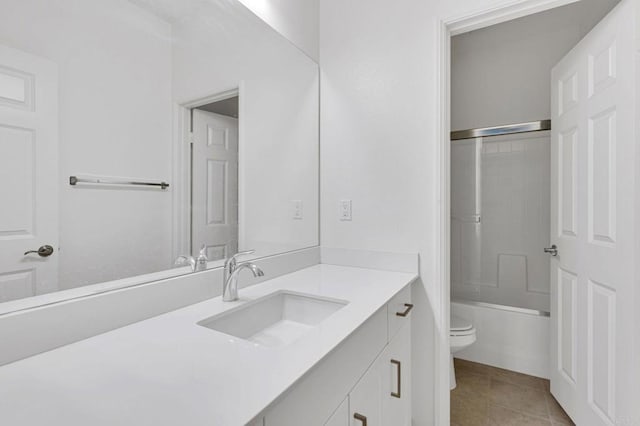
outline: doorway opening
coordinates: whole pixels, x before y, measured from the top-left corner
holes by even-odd
[[[597,44],[593,32],[607,32],[600,23],[620,1],[584,0],[542,11],[543,2],[524,2],[520,11],[510,10],[511,20],[505,19],[502,11],[443,24],[442,50],[447,53],[442,58],[443,85],[442,106],[449,114],[442,121],[441,171],[443,208],[441,212],[441,276],[443,280],[443,324],[448,324],[450,353],[455,352],[464,373],[488,375],[486,395],[473,394],[491,407],[496,404],[523,422],[528,416],[549,421],[571,421],[547,390],[552,371],[564,343],[558,332],[557,313],[558,268],[554,257],[558,252],[553,236],[558,233],[558,187],[558,140],[567,135],[553,127],[560,115],[556,107],[582,90],[577,82],[551,73],[580,45]],[[531,392],[539,398],[539,409],[515,406],[507,407],[494,400],[491,386],[509,388],[511,397],[516,391]],[[617,66],[611,48],[598,72],[599,44],[584,60],[593,68],[583,76],[585,81],[599,72],[610,85],[615,78],[609,71]],[[572,401],[557,383],[550,388],[574,419],[583,419],[587,410]],[[469,401],[460,399],[459,395],[470,395],[462,390],[451,394],[450,416],[453,423],[466,424],[460,417]],[[608,399],[602,408],[592,410],[602,419],[613,418],[612,400]],[[450,381],[440,374],[440,390],[453,381],[453,356],[451,360]],[[446,351],[440,350],[440,366]]]
[[[173,179],[175,183],[173,193],[173,259],[196,258],[203,253],[207,258],[209,268],[221,266],[226,258],[236,253],[242,237],[242,211],[239,201],[242,190],[241,182],[242,170],[241,164],[243,128],[242,82],[239,87],[178,105],[175,110],[176,131],[174,137],[173,163],[174,167]]]
[[[227,259],[238,252],[239,236],[239,172],[239,97],[236,95],[191,109],[191,255],[205,254],[210,261]]]

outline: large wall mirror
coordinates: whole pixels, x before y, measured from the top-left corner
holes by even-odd
[[[95,291],[191,272],[190,256],[206,255],[212,268],[237,251],[255,249],[254,259],[318,245],[318,132],[319,80],[317,64],[236,0],[0,0],[0,292],[0,311],[51,302],[52,297],[75,297],[91,285]]]

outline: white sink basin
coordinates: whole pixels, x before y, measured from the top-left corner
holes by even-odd
[[[247,303],[237,308],[198,322],[199,325],[230,335],[265,346],[282,346],[293,342],[334,313],[349,303],[346,301],[319,297],[305,294],[286,291],[280,291]]]

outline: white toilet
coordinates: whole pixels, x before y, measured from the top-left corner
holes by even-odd
[[[453,358],[453,354],[472,345],[476,340],[476,331],[471,322],[452,314],[450,317],[450,350],[451,354],[450,373],[450,389],[455,389],[456,383],[455,372]]]

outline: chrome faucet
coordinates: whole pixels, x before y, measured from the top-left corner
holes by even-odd
[[[255,277],[263,276],[264,274],[262,270],[256,265],[250,262],[243,262],[239,264],[237,262],[237,257],[254,253],[256,250],[248,250],[250,251],[240,252],[227,259],[224,266],[223,300],[226,302],[234,301],[238,300],[238,274],[243,269],[250,269]]]
[[[174,266],[183,266],[188,264],[191,268],[192,272],[197,272],[206,270],[207,268],[208,259],[206,253],[207,248],[206,244],[203,244],[198,257],[191,256],[187,255],[181,255],[177,257],[174,263]]]

